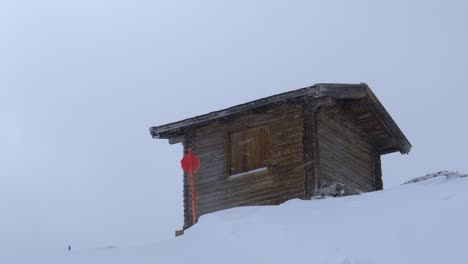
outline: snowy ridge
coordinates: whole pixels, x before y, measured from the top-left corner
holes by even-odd
[[[468,178],[464,174],[443,171],[412,180],[413,184],[408,184],[381,191],[352,196],[311,201],[291,200],[279,206],[245,207],[227,210],[203,216],[197,225],[187,230],[183,236],[157,244],[132,248],[117,248],[110,250],[94,250],[70,253],[38,260],[37,258],[27,259],[23,263],[43,263],[60,264],[69,263],[100,264],[191,263],[217,264],[222,263],[267,263],[271,264],[288,263],[363,264],[415,264],[419,263],[430,264],[448,263],[455,264],[466,264],[468,259],[466,244],[468,232]]]
[[[428,174],[424,176],[415,178],[411,180],[404,183],[403,184],[415,183],[418,182],[434,178],[439,177],[446,177],[446,179],[468,177],[468,174],[465,174],[457,172],[443,171],[438,171],[440,172]]]

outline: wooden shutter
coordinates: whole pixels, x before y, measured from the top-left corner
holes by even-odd
[[[267,127],[260,127],[256,128],[234,133],[231,134],[230,139],[231,148],[230,159],[231,175],[246,172],[260,168],[266,167],[267,163],[268,141]]]

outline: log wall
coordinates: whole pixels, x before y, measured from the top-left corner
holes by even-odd
[[[359,191],[364,192],[375,190],[375,178],[374,165],[378,165],[380,169],[380,164],[373,164],[380,161],[380,156],[373,155],[373,149],[370,140],[364,130],[352,120],[340,106],[322,108],[318,113],[318,139],[320,162],[320,167],[319,184],[326,182],[337,182],[345,184],[354,188]]]
[[[229,208],[248,205],[275,205],[294,198],[305,198],[304,181],[303,143],[303,131],[302,106],[293,104],[282,104],[261,112],[249,113],[198,128],[194,132],[191,144],[194,152],[201,160],[201,165],[195,176],[195,181],[198,216],[209,213]],[[268,158],[266,170],[252,173],[238,177],[230,177],[227,166],[229,159],[229,134],[238,131],[263,126],[268,129]],[[192,225],[191,214],[190,188],[185,179],[184,189],[185,229]]]
[[[195,176],[197,208],[197,216],[234,207],[250,205],[275,205],[294,198],[309,199],[324,182],[336,182],[345,184],[361,192],[366,192],[382,189],[380,154],[373,144],[373,140],[346,107],[338,104],[314,108],[315,105],[283,104],[221,120],[192,130],[185,137],[185,152],[190,145],[194,152],[201,160],[201,165]],[[268,142],[267,169],[249,173],[237,177],[231,177],[229,166],[231,152],[229,138],[230,134],[264,126],[267,130]],[[188,175],[184,175],[184,230],[192,225],[192,215],[190,185]]]

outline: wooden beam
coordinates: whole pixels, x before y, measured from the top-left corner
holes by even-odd
[[[175,233],[175,237],[178,237],[183,235],[184,234],[184,230],[183,229],[181,230],[176,230]]]
[[[167,140],[170,142],[168,143],[172,145],[176,144],[181,143],[184,141],[184,135],[180,135],[182,136],[171,137]]]
[[[336,98],[351,99],[357,99],[362,98],[366,96],[366,87],[361,84],[328,84],[317,84],[317,90],[316,97],[325,97],[327,96]]]
[[[310,199],[315,195],[318,188],[318,184],[320,175],[320,162],[318,136],[318,112],[321,108],[333,105],[335,104],[335,99],[328,97],[324,97],[311,101],[307,101],[303,106],[303,112],[302,116],[303,120],[303,148],[305,177],[304,181],[305,195],[305,199]]]
[[[183,173],[183,192],[184,214],[184,223],[183,230],[187,229],[193,225],[192,215],[191,194],[190,178],[188,173],[184,172]],[[188,153],[188,149],[192,147],[193,139],[193,133],[188,133],[184,136],[183,143],[183,155],[187,154]]]
[[[289,92],[283,93],[242,104],[232,107],[202,115],[176,122],[160,126],[150,128],[150,131],[153,138],[166,138],[170,137],[171,131],[176,131],[179,129],[197,124],[202,124],[209,121],[242,112],[246,111],[271,104],[305,96],[309,96],[315,94],[316,90],[316,86],[311,86]]]
[[[314,115],[314,111],[308,105],[304,105],[303,108],[302,118],[303,120],[303,149],[304,175],[304,199],[310,200],[313,195],[315,182],[314,179],[315,154],[313,150],[313,135]]]
[[[313,128],[312,132],[313,146],[312,146],[314,154],[314,174],[313,179],[314,177],[313,186],[313,191],[312,195],[314,195],[315,196],[318,190],[321,179],[320,176],[321,176],[320,167],[320,152],[319,148],[318,127],[318,110],[320,109],[315,109],[313,116]]]
[[[381,155],[379,152],[373,151],[372,155],[373,161],[373,172],[374,184],[375,190],[382,190],[383,188],[382,174],[381,163]]]

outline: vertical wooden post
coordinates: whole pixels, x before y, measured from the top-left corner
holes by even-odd
[[[314,169],[314,165],[315,159],[313,149],[313,114],[310,109],[309,104],[305,103],[302,107],[303,107],[302,111],[303,127],[303,157],[305,177],[304,178],[304,199],[309,200],[313,195],[312,193],[313,189],[312,184],[313,186]]]
[[[192,225],[191,213],[190,196],[190,186],[189,177],[187,177],[187,173],[183,172],[183,194],[184,214],[184,224],[183,228],[184,230],[188,228]],[[187,154],[188,152],[188,145],[186,140],[184,138],[183,145],[183,155]]]
[[[189,173],[184,172],[183,188],[184,200],[184,223],[183,230],[187,229],[193,225],[196,219],[194,219],[191,186],[192,186],[191,178]],[[191,149],[193,144],[193,135],[192,131],[187,131],[184,136],[183,144],[184,150],[184,155],[188,153],[189,149]]]
[[[305,195],[304,199],[310,199],[315,195],[317,188],[319,178],[319,163],[320,165],[318,148],[317,127],[317,108],[315,104],[305,103],[303,106],[303,112],[302,116],[303,120],[303,149],[305,177],[304,181]]]
[[[373,174],[374,186],[375,190],[382,190],[383,188],[382,174],[381,163],[381,154],[375,150],[374,149],[372,153],[373,165]]]
[[[189,168],[190,181],[191,189],[192,213],[192,220],[193,224],[196,224],[197,220],[196,200],[196,196],[195,183],[193,167],[192,160],[190,157],[189,162]],[[192,153],[192,151],[190,147],[189,149],[189,155],[193,154]]]
[[[318,125],[318,117],[321,111],[327,107],[335,105],[335,100],[328,97],[319,99],[313,99],[307,98],[303,105],[302,104],[303,110],[302,116],[303,120],[303,144],[305,179],[304,183],[305,193],[305,199],[309,199],[316,194],[320,184],[320,159]]]
[[[316,194],[320,184],[321,179],[320,178],[321,173],[320,172],[320,167],[321,169],[320,162],[319,140],[318,127],[318,119],[319,109],[315,107],[313,114],[313,128],[312,133],[313,145],[312,149],[313,149],[315,161],[314,165],[314,169],[313,174],[314,172],[313,190],[313,194],[315,195]]]

